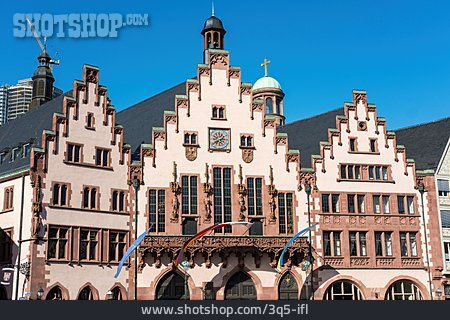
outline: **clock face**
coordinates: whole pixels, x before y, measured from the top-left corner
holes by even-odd
[[[209,135],[210,139],[210,149],[217,150],[229,150],[230,144],[230,134],[229,129],[210,129]]]

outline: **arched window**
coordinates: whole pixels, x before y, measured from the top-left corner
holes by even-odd
[[[66,206],[67,200],[66,202],[67,198],[67,185],[63,184],[62,186],[61,184],[61,194],[60,205],[64,206],[65,204]]]
[[[83,288],[80,292],[78,296],[78,300],[94,300],[94,299],[91,288],[88,286],[84,288]]]
[[[270,97],[266,99],[266,114],[272,114],[273,112],[273,102],[272,97],[271,99]]]
[[[252,138],[253,137],[249,136],[247,138],[247,146],[249,147],[253,146]]]
[[[119,211],[122,212],[124,211],[125,196],[124,192],[120,192],[119,197]]]
[[[279,292],[279,300],[298,300],[299,297],[298,286],[297,282],[293,276],[290,272],[286,272],[288,273],[285,273],[280,281],[278,290]]]
[[[175,272],[169,272],[162,278],[158,284],[156,291],[156,300],[182,300],[189,299],[189,291],[186,283],[182,276]]]
[[[361,292],[357,286],[351,282],[347,281],[336,281],[329,286],[326,291],[323,298],[325,300],[363,300],[363,296],[362,296]]]
[[[234,274],[227,283],[225,289],[225,300],[256,300],[257,296],[256,289],[253,280],[249,276],[249,275],[243,272],[239,272]]]
[[[214,32],[213,39],[213,47],[215,48],[219,48],[219,36],[218,32]]]
[[[209,32],[207,35],[207,48],[211,48],[212,41],[211,40],[211,35]]]
[[[55,286],[47,293],[46,300],[63,300],[62,295],[62,291],[59,286]]]
[[[191,133],[191,144],[197,144],[197,136],[194,132],[192,135]]]
[[[115,286],[117,287],[115,287],[111,290],[112,294],[112,299],[110,300],[123,300],[122,293],[119,287]]]
[[[85,208],[89,208],[89,197],[90,189],[87,187],[85,187],[83,193],[83,207]]]
[[[59,194],[60,186],[59,184],[55,184],[53,190],[53,203],[54,205],[58,205],[59,203]]]
[[[112,195],[112,209],[113,211],[117,211],[117,206],[118,192],[116,191],[114,191]]]
[[[96,200],[97,192],[96,188],[92,188],[91,191],[90,203],[90,207],[91,209],[95,209],[96,207]]]
[[[276,100],[276,114],[281,114],[281,109],[280,105],[281,103],[281,99],[277,97]]]
[[[419,288],[411,281],[407,280],[400,280],[393,283],[389,288],[386,293],[385,300],[424,300]]]

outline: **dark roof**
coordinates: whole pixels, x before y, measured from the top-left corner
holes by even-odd
[[[204,27],[201,33],[203,34],[207,31],[209,30],[213,30],[222,31],[224,35],[226,32],[223,26],[223,24],[221,20],[214,16],[212,16],[206,20],[204,26]]]
[[[289,149],[298,149],[300,152],[301,162],[301,166],[305,168],[311,167],[311,155],[315,154],[320,155],[320,141],[328,141],[328,128],[336,128],[336,115],[344,115],[344,108],[338,108],[312,117],[289,123],[277,129],[277,132],[286,133],[288,134],[288,139]]]
[[[397,144],[404,145],[406,149],[406,156],[415,160],[416,169],[420,170],[431,169],[436,170],[440,160],[445,150],[450,134],[450,117],[439,120],[395,130],[396,136]]]
[[[52,130],[52,125],[53,113],[62,111],[63,94],[53,99],[8,122],[0,127],[0,153],[6,152],[5,161],[0,166],[0,174],[6,173],[28,165],[29,165],[29,157],[20,157],[11,162],[10,161],[10,154],[13,148],[22,146],[23,144],[30,143],[36,146],[41,146],[41,141],[42,133],[44,129]],[[70,95],[70,91],[64,95]]]
[[[116,122],[124,127],[124,142],[130,144],[132,147],[132,151],[138,149],[141,143],[152,143],[151,135],[152,131],[152,127],[162,127],[163,125],[164,110],[175,111],[175,95],[186,95],[186,83],[183,82],[175,86],[121,111],[116,114]]]

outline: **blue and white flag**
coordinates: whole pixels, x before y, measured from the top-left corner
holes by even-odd
[[[117,278],[119,275],[125,261],[130,257],[133,252],[139,245],[144,239],[145,237],[152,227],[151,225],[149,229],[148,229],[137,238],[128,249],[123,257],[119,263],[116,274],[115,273],[114,278]]]

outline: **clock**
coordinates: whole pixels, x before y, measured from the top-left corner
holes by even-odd
[[[211,150],[223,151],[227,151],[230,150],[230,130],[228,129],[210,129],[209,132],[209,146]]]

